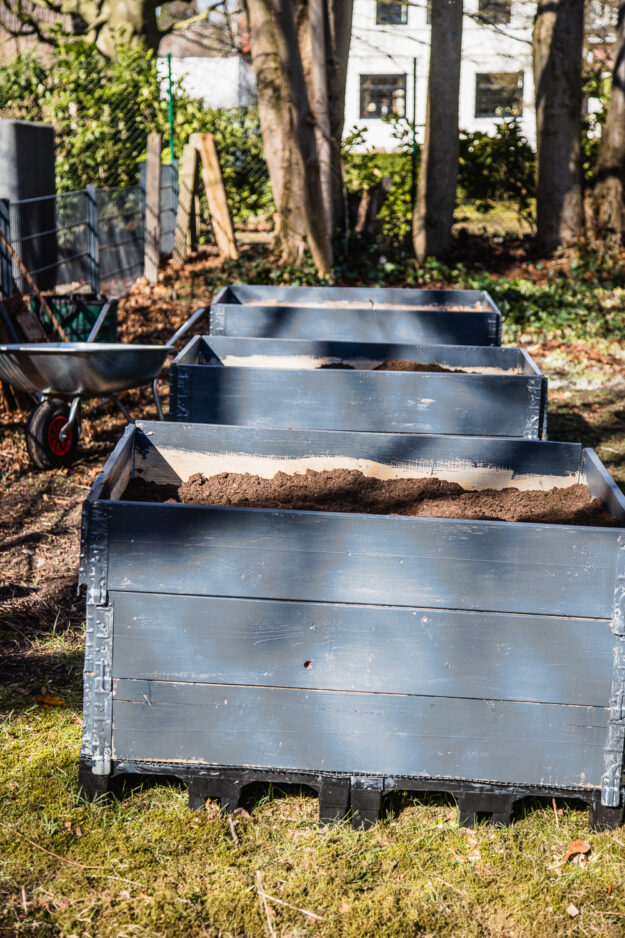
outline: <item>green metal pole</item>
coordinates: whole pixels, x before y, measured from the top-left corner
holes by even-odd
[[[169,134],[169,143],[171,162],[173,163],[175,159],[174,144],[174,118],[173,95],[172,69],[171,64],[171,54],[167,54],[168,70],[168,112]]]
[[[412,128],[411,181],[411,204],[414,205],[416,200],[416,179],[417,157],[416,119],[416,90],[417,68],[417,59],[413,57],[413,85],[412,90],[413,94],[412,121],[413,125]]]

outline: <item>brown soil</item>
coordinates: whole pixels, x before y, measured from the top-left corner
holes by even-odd
[[[375,368],[375,370],[386,371],[421,372],[434,372],[439,373],[443,372],[452,373],[466,373],[464,369],[458,368],[453,368],[436,363],[423,363],[404,360],[387,359]]]
[[[318,472],[310,470],[303,474],[277,473],[271,480],[252,474],[222,473],[208,478],[198,473],[178,487],[177,500],[186,504],[368,513],[375,514],[509,521],[528,521],[541,523],[598,526],[614,526],[619,525],[599,499],[591,499],[588,486],[578,485],[546,491],[515,489],[467,491],[458,484],[434,478],[382,480],[365,476],[358,470],[338,469]],[[174,488],[132,479],[123,497],[127,500],[173,501]]]
[[[465,369],[457,368],[453,368],[436,363],[424,363],[405,360],[387,359],[377,366],[372,370],[387,371],[418,372],[434,373],[467,373]],[[354,370],[354,366],[346,362],[330,362],[318,366],[319,369],[347,369]]]

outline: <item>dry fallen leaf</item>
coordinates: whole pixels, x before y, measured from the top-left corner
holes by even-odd
[[[457,853],[458,852],[452,850],[452,854],[454,858],[461,862],[465,863],[469,863],[469,858],[466,856],[461,855]]]
[[[567,911],[568,915],[574,918],[575,917],[579,914],[579,909],[572,903],[570,903],[566,911]]]
[[[55,706],[60,707],[65,707],[66,705],[65,701],[57,695],[44,693],[40,694],[37,694],[35,698],[37,703],[41,704],[45,710]]]
[[[586,841],[580,839],[576,839],[570,843],[565,854],[560,858],[563,863],[579,855],[585,857],[590,852],[591,848],[590,844]]]
[[[351,909],[351,905],[347,903],[343,902],[340,905],[340,912],[342,913],[346,913],[350,911]]]

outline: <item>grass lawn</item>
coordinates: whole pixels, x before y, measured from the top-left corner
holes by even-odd
[[[586,813],[571,804],[527,803],[512,828],[459,829],[454,801],[443,797],[398,797],[388,804],[388,816],[369,832],[353,832],[346,823],[318,829],[316,797],[304,789],[251,788],[233,831],[212,802],[201,812],[189,812],[184,788],[163,784],[127,793],[117,803],[84,805],[77,802],[77,765],[80,741],[83,601],[75,592],[81,500],[123,426],[123,419],[109,410],[85,416],[84,454],[73,473],[40,473],[28,468],[23,440],[23,417],[3,416],[0,450],[0,604],[0,935],[154,938],[158,936],[303,936],[358,938],[365,936],[466,936],[470,938],[554,938],[560,936],[619,938],[625,934],[625,830],[601,833],[589,830]],[[604,340],[561,343],[537,340],[530,348],[551,379],[549,437],[580,441],[595,447],[615,478],[625,487],[625,343]],[[171,332],[185,311],[170,294],[166,322],[146,323],[139,300],[126,304],[124,337]],[[135,392],[126,399],[133,413],[154,414],[148,400]],[[589,853],[562,860],[571,841],[587,840]],[[270,897],[261,902],[259,888]]]

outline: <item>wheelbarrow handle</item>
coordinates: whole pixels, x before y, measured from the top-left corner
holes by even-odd
[[[186,334],[195,324],[199,320],[205,315],[210,313],[210,306],[206,306],[195,311],[190,317],[174,334],[167,343],[168,348],[174,346],[176,342]]]

